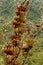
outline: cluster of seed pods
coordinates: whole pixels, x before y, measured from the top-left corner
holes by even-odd
[[[25,44],[23,44],[23,42],[22,42],[22,37],[24,32],[24,29],[23,28],[24,28],[24,25],[26,23],[25,16],[26,16],[26,11],[27,11],[27,8],[26,8],[29,2],[28,0],[26,6],[24,6],[22,4],[19,6],[16,7],[16,17],[14,18],[14,21],[12,22],[12,25],[13,25],[14,34],[11,36],[11,42],[6,45],[4,49],[4,58],[5,58],[6,65],[24,65],[19,62],[19,63],[15,63],[16,60],[18,57],[21,50],[23,50],[23,53],[25,55],[25,53],[28,53],[28,51],[33,47],[34,41],[31,38],[28,38],[28,41],[27,42],[31,44],[25,45]],[[38,29],[40,28],[40,25],[39,24],[36,24],[36,27]],[[26,31],[28,31],[28,33],[30,34],[31,31],[31,29],[29,28]],[[25,56],[26,59],[26,56]],[[26,54],[27,55],[27,54]],[[24,62],[23,63],[24,63]]]
[[[13,22],[12,23],[12,24],[14,28],[14,33],[11,37],[11,42],[6,45],[4,49],[4,55],[6,63],[6,65],[20,65],[22,64],[16,63],[13,62],[17,59],[21,49],[22,49],[22,47],[23,43],[21,41],[22,35],[24,31],[23,32],[24,23],[27,21],[23,18],[25,18],[26,8],[22,5],[16,7],[17,12],[16,13],[16,17],[15,17]]]

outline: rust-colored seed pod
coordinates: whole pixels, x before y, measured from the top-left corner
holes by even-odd
[[[21,23],[17,22],[13,22],[12,24],[16,26],[17,24],[17,26]]]
[[[6,49],[5,51],[4,49],[4,54],[5,52],[8,56],[8,54],[12,55],[13,54],[12,50],[10,50]]]
[[[20,11],[24,11],[25,13],[26,9],[25,6],[19,5],[21,6],[17,7],[17,10]]]
[[[17,17],[15,17],[14,20],[16,20],[18,22],[20,19]]]
[[[40,24],[36,24],[36,27],[40,27]]]
[[[37,31],[38,30],[39,30],[41,26],[40,24],[36,24]]]
[[[20,11],[17,11],[16,14],[17,16],[20,15]]]
[[[23,20],[22,23],[25,23],[27,21]]]

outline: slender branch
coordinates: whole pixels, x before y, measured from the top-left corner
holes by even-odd
[[[20,4],[24,5],[26,1],[26,0]]]
[[[28,5],[30,0],[27,0],[25,4],[26,8]]]

